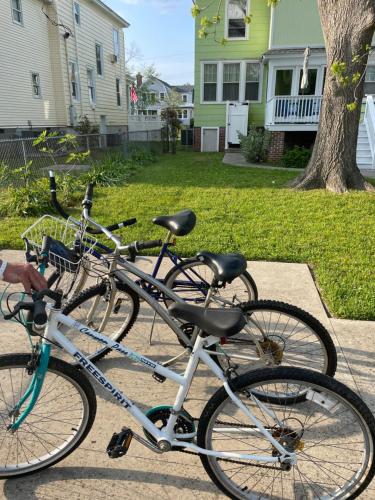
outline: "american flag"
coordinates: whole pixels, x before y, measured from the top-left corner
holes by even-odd
[[[138,98],[134,84],[131,87],[130,92],[130,96],[131,102],[136,103],[137,103],[138,99]]]

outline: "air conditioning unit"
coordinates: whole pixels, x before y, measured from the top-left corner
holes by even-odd
[[[118,62],[118,56],[115,54],[111,54],[110,57],[111,63],[115,63]]]

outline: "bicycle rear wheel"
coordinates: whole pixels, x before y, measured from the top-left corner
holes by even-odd
[[[223,340],[222,344],[217,347],[218,354],[215,359],[224,371],[228,368],[228,360],[226,356],[230,357],[232,363],[237,364],[237,374],[242,374],[252,369],[268,366],[276,366],[280,365],[311,369],[333,377],[337,366],[337,357],[336,350],[331,337],[325,327],[313,316],[296,306],[275,301],[262,300],[245,303],[240,306],[248,319],[246,327],[250,330],[250,334],[244,329],[236,335]]]
[[[62,313],[73,318],[77,321],[109,337],[116,342],[120,342],[127,334],[132,327],[138,315],[139,309],[139,298],[137,294],[126,285],[119,282],[116,283],[116,289],[111,290],[109,283],[103,282],[84,291],[67,304]],[[61,326],[61,330],[67,338],[71,338],[77,348],[81,350],[92,362],[96,362],[109,353],[111,349],[92,338],[83,334],[79,333],[75,330],[69,330],[66,326]],[[71,361],[70,357],[67,354],[65,359]]]
[[[0,443],[0,479],[13,478],[22,476],[42,470],[58,462],[74,451],[86,437],[94,421],[96,412],[96,399],[94,390],[83,373],[70,365],[55,358],[50,358],[49,364],[42,390],[33,411],[26,418],[17,431],[10,433],[7,428],[13,421],[12,410],[29,385],[31,378],[27,371],[26,367],[30,359],[30,354],[11,354],[0,356]]]
[[[361,399],[347,387],[333,379],[318,373],[300,369],[281,367],[250,372],[232,381],[231,386],[236,395],[247,408],[280,444],[297,455],[297,464],[284,471],[280,464],[240,460],[220,459],[201,454],[200,458],[210,478],[229,498],[244,499],[302,499],[355,498],[364,491],[374,476],[375,470],[374,452],[375,420],[369,409]],[[200,418],[197,437],[199,446],[210,450],[252,454],[273,458],[278,456],[278,451],[229,397],[224,388],[220,388],[208,402]],[[265,396],[260,403],[255,397],[258,393],[272,394],[269,401]],[[284,394],[297,394],[295,402],[291,402]],[[302,402],[298,402],[301,392],[307,394]],[[274,403],[275,393],[279,395],[279,403]]]
[[[206,265],[197,259],[188,259],[171,269],[167,274],[164,281],[165,285],[187,302],[192,304],[203,305],[214,276],[213,271]],[[257,287],[255,282],[249,273],[246,271],[231,282],[226,284],[216,292],[214,298],[222,299],[224,302],[218,304],[220,308],[230,304],[236,304],[257,299],[258,295]],[[165,298],[166,305],[170,305],[171,300]],[[214,299],[211,307],[216,304]]]

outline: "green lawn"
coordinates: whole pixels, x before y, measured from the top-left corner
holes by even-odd
[[[223,166],[221,154],[202,154],[187,152],[181,152],[175,156],[162,156],[157,163],[140,169],[128,186],[116,188],[101,188],[96,190],[93,215],[103,222],[109,223],[127,217],[136,216],[139,223],[135,226],[123,231],[126,241],[162,237],[165,231],[151,223],[152,216],[171,213],[184,208],[191,208],[196,212],[198,220],[195,230],[189,236],[179,239],[178,248],[183,255],[190,255],[201,249],[208,249],[215,252],[240,251],[249,259],[307,263],[312,266],[324,299],[335,316],[357,319],[375,319],[375,281],[373,277],[373,268],[375,248],[375,196],[367,193],[354,193],[343,195],[335,195],[324,191],[298,192],[285,188],[286,184],[296,173],[290,172]],[[14,218],[1,221],[0,248],[19,248],[23,245],[19,239],[20,231],[30,223],[31,219]]]

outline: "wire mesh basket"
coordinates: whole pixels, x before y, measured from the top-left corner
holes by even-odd
[[[86,232],[84,227],[79,227],[69,219],[66,221],[50,215],[45,215],[39,219],[26,230],[21,236],[25,241],[28,248],[34,250],[37,254],[41,252],[43,236],[48,236],[52,238],[49,253],[49,264],[54,268],[48,279],[49,286],[56,289],[57,288],[63,291],[65,297],[71,296],[74,289],[77,294],[83,287],[89,275],[90,267],[90,257],[97,242],[93,236]]]

